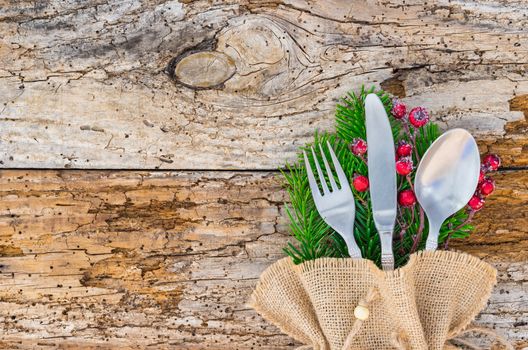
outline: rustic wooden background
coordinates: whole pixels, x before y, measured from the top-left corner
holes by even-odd
[[[343,1],[214,1],[0,0],[0,167],[0,345],[9,349],[138,349],[292,349],[296,344],[244,305],[261,271],[282,256],[281,248],[289,238],[282,204],[287,200],[275,169],[294,159],[296,147],[310,140],[314,130],[332,130],[334,109],[339,97],[363,84],[380,86],[412,105],[425,104],[443,128],[461,126],[477,135],[482,152],[498,152],[505,162],[497,178],[499,189],[477,217],[477,234],[456,246],[496,265],[500,281],[489,304],[477,321],[503,333],[520,349],[528,347],[528,75],[528,4],[523,0],[441,1],[387,0]]]

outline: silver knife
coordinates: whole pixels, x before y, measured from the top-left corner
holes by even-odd
[[[383,270],[390,270],[394,269],[394,258],[392,248],[393,233],[397,210],[397,199],[394,143],[391,126],[383,104],[376,94],[369,94],[365,100],[366,127],[368,151],[368,174],[370,185],[370,192],[374,222],[380,236],[381,246],[381,259]]]

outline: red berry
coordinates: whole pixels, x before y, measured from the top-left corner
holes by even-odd
[[[353,185],[356,191],[361,192],[365,192],[369,187],[369,181],[367,177],[362,175],[355,175],[353,181]]]
[[[397,99],[394,99],[393,102],[393,106],[391,110],[391,113],[395,119],[401,119],[405,116],[406,112],[406,105],[402,103]]]
[[[429,120],[429,114],[425,108],[421,107],[415,107],[410,111],[409,116],[409,121],[413,126],[417,128],[421,127],[426,124]]]
[[[478,182],[479,184],[483,182],[485,177],[485,173],[483,169],[481,169],[479,174],[479,178]]]
[[[408,143],[405,141],[400,141],[396,150],[397,155],[400,157],[406,157],[411,155],[412,150],[412,146]]]
[[[416,202],[416,197],[414,193],[411,189],[407,189],[402,191],[398,193],[398,203],[402,206],[408,207],[413,206]]]
[[[468,205],[471,209],[475,211],[479,211],[483,206],[485,202],[485,200],[481,197],[477,195],[475,195],[469,200]]]
[[[480,193],[484,196],[487,196],[493,192],[495,188],[495,184],[494,180],[490,178],[487,178],[483,180],[484,181],[480,184],[479,189]]]
[[[359,138],[355,138],[349,146],[349,149],[356,155],[362,155],[366,153],[367,151],[367,144],[364,140]]]
[[[484,165],[491,171],[495,171],[499,168],[501,164],[501,160],[497,155],[493,154],[489,154],[485,156],[483,160],[483,165]]]
[[[401,157],[396,163],[396,172],[400,175],[405,176],[412,172],[413,168],[413,162],[411,157]]]

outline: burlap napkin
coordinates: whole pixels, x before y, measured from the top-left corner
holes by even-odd
[[[461,333],[485,306],[496,280],[496,271],[492,266],[467,254],[448,251],[414,253],[405,266],[394,271],[381,271],[373,262],[363,259],[346,259],[324,258],[294,265],[289,258],[281,259],[264,271],[250,299],[250,305],[266,319],[297,340],[315,350],[371,349],[420,349],[443,350],[447,340]],[[371,315],[365,320],[359,320],[354,315],[354,310],[359,304],[369,309]]]

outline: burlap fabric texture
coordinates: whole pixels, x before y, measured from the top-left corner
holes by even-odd
[[[405,266],[394,271],[381,271],[371,260],[323,258],[294,265],[288,257],[278,261],[263,272],[249,303],[256,311],[287,334],[306,345],[306,349],[322,350],[363,349],[367,350],[398,349],[443,350],[447,340],[453,338],[463,331],[485,306],[496,280],[496,270],[488,264],[472,256],[462,253],[447,251],[426,251],[413,254]],[[370,316],[364,321],[354,317],[354,309],[359,305],[369,308]]]

